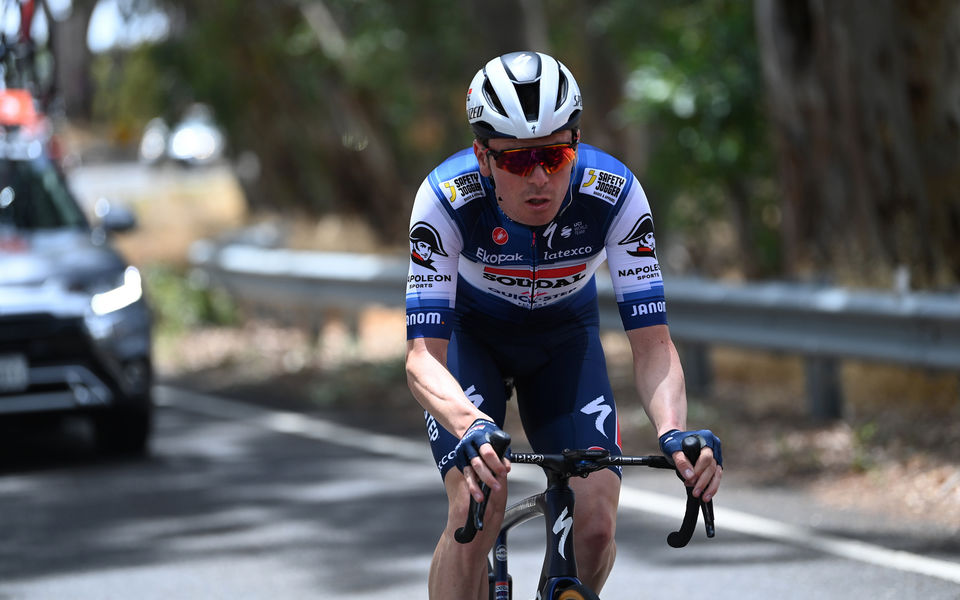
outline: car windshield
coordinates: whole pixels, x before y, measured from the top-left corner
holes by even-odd
[[[42,160],[26,161],[28,160],[0,160],[0,228],[12,228],[22,230],[29,230],[86,227],[87,222],[83,213],[72,197],[63,179],[52,164]]]

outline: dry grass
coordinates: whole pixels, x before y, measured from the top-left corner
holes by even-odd
[[[929,521],[951,529],[960,529],[960,390],[957,375],[850,361],[840,369],[845,402],[845,416],[842,421],[818,422],[807,417],[803,365],[801,358],[719,349],[713,353],[717,379],[712,395],[693,399],[704,405],[723,436],[737,445],[725,444],[725,456],[731,465],[738,465],[746,479],[760,485],[794,485],[830,505]]]

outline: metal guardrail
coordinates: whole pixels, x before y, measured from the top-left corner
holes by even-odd
[[[776,351],[804,356],[807,361],[808,410],[817,418],[842,417],[842,399],[836,361],[853,358],[938,369],[960,371],[960,294],[904,293],[848,290],[782,282],[735,284],[688,278],[667,278],[668,311],[672,335],[684,351],[685,371],[689,388],[709,386],[710,373],[707,349],[711,346],[732,346]],[[369,304],[403,306],[408,260],[400,257],[272,249],[240,244],[220,246],[210,242],[198,242],[190,251],[190,264],[206,273],[211,281],[250,303],[303,312],[334,308],[347,312]],[[601,326],[619,328],[620,320],[610,280],[602,268],[598,273]]]

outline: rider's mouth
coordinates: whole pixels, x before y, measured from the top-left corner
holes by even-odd
[[[539,207],[549,203],[549,199],[541,197],[537,197],[533,198],[527,199],[527,203],[532,205],[535,207]]]

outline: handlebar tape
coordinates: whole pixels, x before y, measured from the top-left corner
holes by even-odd
[[[459,543],[464,544],[471,542],[479,531],[483,531],[484,525],[483,519],[491,490],[486,484],[481,484],[481,490],[483,494],[483,501],[479,503],[471,496],[466,521],[463,527],[457,529],[454,535],[455,540]],[[489,434],[489,442],[498,456],[502,459],[507,451],[511,440],[510,435],[501,430]]]

